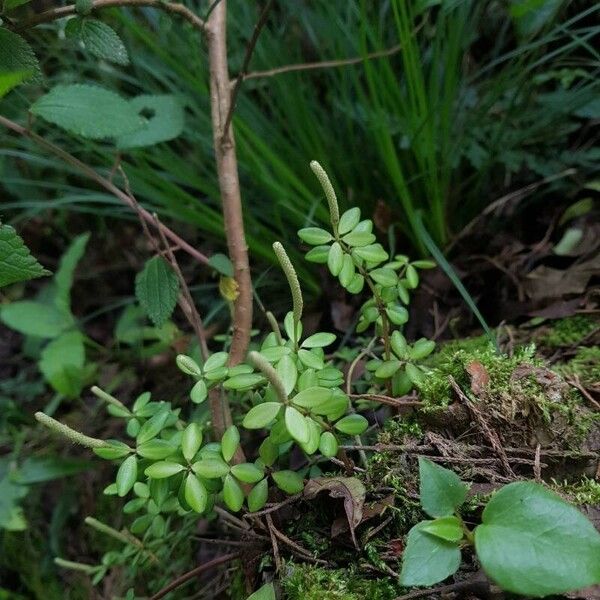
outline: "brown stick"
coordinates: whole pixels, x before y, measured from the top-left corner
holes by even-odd
[[[229,361],[232,366],[244,360],[249,342],[252,319],[252,286],[246,241],[244,232],[243,215],[235,145],[231,127],[225,128],[231,104],[230,83],[228,68],[226,36],[226,25],[227,5],[226,0],[222,0],[212,12],[205,26],[209,54],[211,111],[215,152],[224,219],[225,231],[230,258],[233,262],[235,279],[238,285],[238,296],[234,303],[233,330]]]
[[[80,171],[87,177],[112,194],[137,213],[136,201],[107,179],[103,177],[93,169],[69,153],[26,128],[0,115],[0,124],[9,129],[21,135],[30,139],[40,146],[46,149]],[[173,242],[180,248],[202,264],[208,264],[210,259],[197,250],[164,225],[160,224],[159,226],[165,236]],[[139,206],[139,213],[146,223],[156,226],[153,216],[145,209]]]
[[[235,559],[239,557],[239,553],[231,553],[226,555],[218,557],[199,566],[189,571],[176,579],[166,586],[156,594],[151,597],[150,600],[159,600],[165,597],[168,593],[204,572],[215,567]]]
[[[204,21],[182,4],[165,2],[164,0],[94,0],[93,5],[93,10],[117,7],[149,7],[158,9],[174,15],[180,16],[188,22],[196,29],[203,32],[205,25]],[[61,7],[54,8],[33,16],[18,23],[14,28],[15,31],[21,31],[45,23],[76,14],[76,9],[74,4]]]

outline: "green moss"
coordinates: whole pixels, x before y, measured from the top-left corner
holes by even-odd
[[[590,333],[598,327],[598,323],[592,318],[586,315],[576,315],[562,319],[556,320],[552,325],[550,330],[540,338],[540,343],[546,346],[554,347],[567,346],[573,346],[578,344]]]
[[[596,506],[600,505],[600,482],[585,476],[583,479],[575,483],[570,483],[566,482],[560,483],[554,482],[554,487],[557,492],[562,494],[566,494],[571,502],[577,505],[589,505]]]
[[[355,568],[341,569],[328,569],[307,565],[289,564],[287,568],[287,575],[281,579],[285,599],[290,600],[392,600],[398,596],[401,589],[389,578],[368,579]]]
[[[556,367],[555,370],[566,377],[573,376],[577,376],[583,384],[597,384],[600,380],[600,347],[595,346],[593,347],[582,347],[578,349],[576,355],[570,360]]]

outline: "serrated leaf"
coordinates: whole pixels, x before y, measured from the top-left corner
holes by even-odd
[[[9,225],[0,223],[0,288],[10,284],[36,278],[50,274],[50,272],[43,268],[35,258],[30,253],[22,238],[17,233],[15,229]]]
[[[33,114],[70,132],[91,139],[112,138],[131,133],[143,127],[147,124],[133,105],[115,93],[98,86],[83,84],[57,85],[34,103],[30,109]]]
[[[156,256],[146,262],[144,269],[137,275],[135,288],[136,296],[140,304],[153,323],[160,327],[169,319],[175,307],[179,293],[179,281],[174,271],[162,257]]]
[[[413,527],[409,532],[406,545],[403,554],[403,563],[399,581],[402,586],[428,586],[440,582],[456,572],[461,562],[461,553],[457,544],[440,539],[423,531],[433,521],[422,521]]]
[[[247,429],[260,429],[265,427],[275,419],[279,412],[282,406],[279,402],[264,402],[253,407],[245,416],[242,424]]]
[[[38,365],[46,380],[52,387],[56,391],[68,398],[75,398],[80,394],[83,386],[82,372],[85,362],[84,336],[78,331],[69,331],[49,342],[42,351]]]
[[[126,48],[118,34],[108,25],[101,21],[94,19],[75,17],[67,22],[65,29],[65,33],[68,38],[73,38],[81,42],[84,48],[96,57],[121,65],[129,65],[129,57]]]
[[[180,102],[174,95],[141,95],[131,100],[129,104],[138,115],[149,113],[151,114],[143,128],[121,135],[117,139],[117,148],[124,149],[149,146],[174,139],[182,133],[184,126],[184,111]]]
[[[25,80],[34,83],[39,83],[42,79],[42,75],[37,57],[28,42],[22,37],[4,27],[0,28],[0,72],[6,73],[23,72],[29,73]]]
[[[433,517],[451,516],[459,506],[465,501],[468,489],[467,487],[454,472],[439,466],[427,459],[419,456],[420,498],[421,504],[426,513]]]
[[[242,507],[244,499],[244,495],[242,490],[236,480],[230,475],[226,475],[223,486],[223,498],[226,505],[232,512],[238,512]]]
[[[540,596],[555,595],[600,583],[600,535],[591,522],[575,507],[570,505],[556,494],[538,484],[531,482],[515,482],[504,487],[493,495],[482,514],[482,524],[475,529],[475,546],[478,558],[486,574],[505,590],[524,596]]]

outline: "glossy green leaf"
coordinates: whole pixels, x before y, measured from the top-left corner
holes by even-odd
[[[340,217],[338,227],[338,231],[339,235],[343,235],[349,232],[355,228],[358,224],[360,220],[360,209],[356,206],[345,211]]]
[[[347,292],[354,294],[359,294],[362,290],[364,286],[364,276],[357,272],[353,277],[351,282],[346,286]]]
[[[402,363],[398,360],[391,360],[382,362],[375,372],[375,376],[382,379],[388,379],[394,375],[400,368]]]
[[[164,461],[160,461],[148,466],[145,470],[145,475],[152,479],[164,479],[175,475],[184,470],[184,467],[180,464],[174,462]]]
[[[243,491],[233,476],[228,474],[225,478],[223,486],[223,498],[226,505],[232,512],[238,512],[242,507],[244,499]]]
[[[95,85],[79,84],[57,85],[34,103],[30,109],[33,114],[70,132],[91,139],[99,139],[115,137],[129,133],[141,128],[145,125],[145,121],[131,104],[115,93]]]
[[[138,444],[142,444],[157,436],[165,426],[170,414],[168,409],[162,409],[143,424],[136,438]]]
[[[461,561],[461,553],[457,544],[443,540],[427,533],[423,530],[433,522],[431,521],[422,521],[413,527],[409,532],[403,555],[403,563],[399,581],[402,586],[429,586],[442,581],[457,571]]]
[[[198,513],[203,513],[206,509],[208,498],[207,490],[203,484],[194,474],[191,473],[186,477],[184,494],[185,500],[192,510]]]
[[[306,348],[325,347],[331,345],[336,339],[336,334],[320,332],[312,335],[302,342],[301,347]]]
[[[264,477],[264,471],[252,463],[241,463],[231,467],[231,473],[239,480],[245,483],[256,483]]]
[[[448,516],[446,517],[441,517],[429,522],[427,525],[422,528],[422,531],[435,536],[441,539],[451,542],[458,542],[463,538],[464,534],[462,525],[459,519],[455,516]]]
[[[170,317],[175,307],[179,293],[179,279],[170,265],[161,256],[156,256],[146,262],[143,270],[136,276],[135,291],[138,301],[152,322],[160,328]]]
[[[395,271],[388,267],[383,267],[372,270],[369,274],[374,281],[384,286],[388,287],[397,285],[398,281],[398,277]]]
[[[298,410],[291,406],[285,408],[285,423],[288,431],[295,440],[300,443],[308,443],[310,434],[308,424],[305,418]]]
[[[208,395],[208,391],[207,386],[204,380],[200,379],[195,383],[190,392],[190,398],[195,404],[199,404],[205,401]]]
[[[321,434],[320,439],[319,445],[319,449],[322,455],[329,458],[337,456],[338,448],[338,443],[337,439],[333,433],[326,431]]]
[[[392,334],[390,340],[392,349],[394,353],[400,358],[404,358],[407,353],[408,349],[408,345],[406,340],[400,331],[396,330]]]
[[[375,235],[369,232],[365,232],[353,231],[343,236],[342,239],[345,243],[354,248],[361,247],[365,247],[371,245],[376,239]]]
[[[202,371],[200,367],[195,360],[186,355],[180,354],[176,356],[176,364],[181,371],[189,375],[196,377],[202,377]]]
[[[343,250],[338,242],[334,242],[331,246],[329,250],[327,263],[329,270],[333,276],[338,276],[342,268],[343,264]]]
[[[325,244],[332,240],[333,238],[331,234],[325,230],[320,228],[314,227],[308,227],[310,228],[305,228],[298,231],[298,236],[305,242],[311,245],[316,246]]]
[[[201,427],[196,423],[190,423],[183,432],[182,441],[182,452],[185,459],[189,461],[196,455],[202,443],[203,435]]]
[[[248,429],[260,429],[265,427],[276,418],[282,406],[282,404],[278,402],[264,402],[253,407],[245,416],[242,425]]]
[[[289,395],[295,387],[298,376],[298,371],[294,360],[288,355],[281,357],[276,367],[276,370],[285,390],[286,394]]]
[[[165,440],[155,438],[138,445],[136,449],[138,455],[149,460],[162,460],[170,456],[176,452],[177,448],[175,445]]]
[[[133,450],[126,444],[118,440],[107,440],[108,446],[101,447],[92,449],[95,455],[107,460],[115,460],[127,456]]]
[[[302,491],[304,487],[304,483],[302,477],[296,472],[289,470],[284,470],[280,471],[272,472],[272,477],[278,487],[283,491],[291,495],[296,494]]]
[[[273,465],[277,459],[279,454],[277,446],[271,441],[270,437],[266,437],[263,441],[259,447],[259,455],[260,459],[265,466],[269,467]]]
[[[386,307],[385,311],[387,316],[392,323],[396,325],[404,325],[408,320],[409,316],[408,312],[404,306],[391,304]]]
[[[291,401],[298,406],[305,408],[313,408],[328,402],[331,398],[333,393],[330,388],[317,386],[313,387],[310,387],[303,390],[293,397]]]
[[[132,455],[125,459],[118,469],[116,480],[117,492],[120,497],[124,496],[132,489],[137,477],[137,462],[136,457]]]
[[[323,369],[325,365],[322,359],[314,353],[309,350],[303,349],[298,350],[298,357],[304,366],[317,370]]]
[[[435,341],[421,338],[415,342],[412,347],[409,351],[409,356],[411,360],[420,360],[428,356],[432,353],[435,348]]]
[[[367,429],[368,425],[367,419],[361,415],[355,414],[351,414],[337,421],[334,426],[337,430],[348,435],[360,435]]]
[[[224,433],[221,442],[221,451],[224,459],[228,462],[232,459],[239,445],[240,439],[239,431],[235,425],[231,425]]]
[[[405,370],[408,377],[414,385],[419,385],[423,384],[425,380],[425,376],[422,370],[417,366],[410,363],[405,364]]]
[[[544,596],[558,594],[600,583],[600,535],[591,522],[576,508],[551,491],[540,485],[532,482],[515,482],[504,487],[494,494],[482,514],[482,524],[475,529],[475,546],[478,558],[486,574],[505,590],[525,596]]]
[[[326,264],[327,262],[329,251],[329,245],[321,245],[311,249],[305,256],[307,261],[312,262],[318,264]]]
[[[375,243],[377,244],[372,244],[362,247],[356,247],[353,251],[357,256],[370,263],[377,263],[385,261],[389,258],[388,254],[383,248],[381,244]]]
[[[265,505],[268,498],[268,482],[266,478],[258,482],[252,489],[248,495],[247,500],[248,508],[250,512],[255,512],[262,509]]]
[[[322,429],[312,418],[306,417],[305,419],[308,425],[309,433],[309,438],[306,443],[300,444],[303,450],[306,454],[311,455],[315,453],[319,447],[320,437]]]
[[[215,479],[223,477],[229,473],[230,468],[227,463],[217,456],[211,457],[203,457],[201,460],[194,463],[191,468],[198,475],[207,479]]]
[[[251,373],[249,374],[245,374],[237,375],[226,380],[223,384],[224,388],[238,391],[251,389],[259,385],[266,383],[266,379],[263,375],[256,373]],[[211,374],[207,374],[208,377]]]
[[[421,504],[425,512],[433,517],[451,516],[457,509],[465,501],[468,489],[467,487],[454,472],[444,468],[423,457],[419,457],[420,497]]]
[[[274,347],[265,348],[261,349],[260,354],[269,362],[276,362],[280,360],[291,353],[291,349],[286,346],[272,346]]]
[[[346,289],[351,283],[356,273],[355,268],[354,262],[352,258],[349,254],[344,254],[343,259],[342,268],[339,274],[339,280],[341,285]]]
[[[209,356],[203,366],[204,372],[208,372],[224,366],[226,365],[228,360],[229,356],[227,352],[222,351],[220,352],[216,352]]]

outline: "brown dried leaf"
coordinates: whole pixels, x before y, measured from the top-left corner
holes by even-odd
[[[363,516],[363,508],[366,496],[366,490],[363,484],[359,479],[352,477],[323,477],[309,480],[304,489],[304,498],[309,500],[314,499],[321,491],[328,491],[331,498],[342,498],[344,502],[344,507],[350,530],[354,544],[357,546],[355,534],[355,529],[362,520]]]
[[[478,396],[482,394],[489,383],[490,379],[489,374],[481,362],[477,361],[467,364],[465,368],[471,379],[471,389],[474,394]]]

